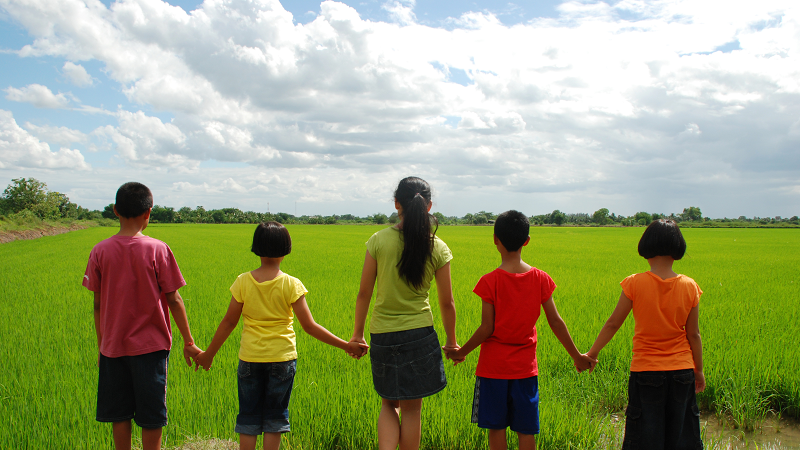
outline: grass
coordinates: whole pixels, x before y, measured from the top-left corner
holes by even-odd
[[[80,285],[91,246],[117,231],[112,228],[92,228],[61,235],[0,245],[0,331],[0,357],[4,363],[0,385],[0,448],[75,448],[112,448],[110,426],[94,422],[96,394],[96,345],[92,320],[91,294]],[[800,233],[789,229],[685,229],[689,252],[675,269],[695,279],[703,290],[700,316],[708,389],[698,397],[702,408],[735,418],[740,428],[756,427],[766,411],[781,412],[784,417],[800,417],[800,351],[795,344],[800,321],[797,305],[800,270],[796,262],[800,244]],[[558,286],[553,297],[580,350],[588,349],[619,298],[619,283],[626,275],[647,270],[646,262],[635,253],[643,229],[536,227],[522,257],[551,275]],[[619,437],[610,415],[625,409],[633,327],[630,318],[600,356],[600,364],[593,374],[576,374],[569,358],[543,320],[538,323],[542,431],[538,441],[541,449],[614,448]],[[306,335],[297,324],[299,360],[291,406],[292,433],[285,435],[284,449],[365,449],[377,447],[375,427],[380,402],[372,387],[368,358],[356,361]],[[208,345],[230,299],[228,288],[238,274],[256,267],[258,260],[248,251],[254,225],[151,225],[146,233],[170,244],[188,284],[182,289],[194,337],[201,347]],[[302,280],[309,291],[308,305],[318,322],[345,339],[352,333],[353,311],[367,238],[382,227],[289,225],[295,247],[281,268]],[[233,430],[238,407],[235,374],[239,338],[237,329],[218,354],[211,371],[193,373],[176,352],[171,356],[168,393],[169,424],[164,430],[164,447],[188,450],[237,440]],[[423,449],[486,449],[486,435],[469,421],[477,353],[461,366],[447,366],[448,388],[423,402]],[[480,276],[496,267],[500,260],[491,240],[491,227],[441,227],[438,234],[453,250],[452,274],[458,315],[457,330],[460,344],[466,341],[480,321],[480,301],[471,291]],[[434,288],[431,294],[437,330],[442,337]]]

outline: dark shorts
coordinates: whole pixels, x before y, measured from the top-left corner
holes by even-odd
[[[432,326],[415,329],[388,333],[371,334],[370,345],[370,357],[375,390],[383,398],[389,400],[401,400],[418,399],[432,395],[445,388],[446,382],[443,359],[438,337]]]
[[[517,433],[534,435],[539,433],[539,403],[538,376],[521,379],[496,379],[477,377],[474,392],[472,422],[477,423],[479,427],[489,429],[505,429],[509,427]]]
[[[690,369],[671,371],[632,372],[629,379],[629,402],[626,412],[625,436],[623,443],[623,450],[645,449],[650,450],[703,450],[703,444],[700,436],[699,413],[696,401],[694,371]]]
[[[246,362],[240,360],[237,372],[238,384],[239,412],[236,422],[235,432],[248,435],[259,435],[263,433],[284,433],[290,431],[288,407],[293,386],[294,377],[296,372],[296,360],[281,362]]]
[[[112,358],[100,355],[97,407],[96,420],[100,422],[121,422],[133,419],[140,428],[160,428],[167,425],[166,389],[169,351],[163,350],[141,355]]]

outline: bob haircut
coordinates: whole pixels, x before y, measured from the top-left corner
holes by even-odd
[[[640,240],[638,246],[638,251],[639,255],[646,259],[653,258],[657,256],[669,256],[675,260],[679,260],[684,256],[686,249],[686,243],[678,226],[673,220],[660,219],[654,221],[647,227]]]
[[[521,212],[514,210],[510,210],[500,214],[497,218],[494,225],[494,234],[500,241],[507,251],[511,252],[515,252],[521,248],[529,236],[530,226],[528,218]]]
[[[121,185],[116,194],[114,207],[119,215],[129,219],[138,217],[150,210],[153,205],[153,199],[151,191],[144,184],[136,182],[129,182]]]
[[[251,251],[255,254],[260,257],[278,258],[288,255],[291,251],[292,244],[290,235],[287,229],[279,222],[272,221],[258,224],[254,234]]]

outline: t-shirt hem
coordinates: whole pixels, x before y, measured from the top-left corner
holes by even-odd
[[[242,361],[246,362],[261,363],[280,362],[284,362],[293,360],[297,359],[298,355],[295,351],[294,353],[285,355],[284,356],[271,358],[271,357],[263,358],[265,357],[249,357],[246,355],[238,355],[238,358]]]
[[[480,373],[476,371],[476,375],[477,377],[493,379],[505,379],[509,380],[522,379],[529,378],[534,376],[538,376],[538,370],[532,372],[523,374],[507,374],[485,373]]]
[[[641,372],[664,371],[669,371],[690,369],[694,369],[694,363],[691,364],[681,364],[661,366],[660,365],[656,366],[647,365],[645,366],[637,366],[631,365],[630,372]]]
[[[163,345],[161,345],[137,350],[118,353],[107,354],[101,350],[100,353],[104,356],[110,358],[117,358],[125,356],[137,356],[164,350],[171,350],[171,344],[165,348]]]

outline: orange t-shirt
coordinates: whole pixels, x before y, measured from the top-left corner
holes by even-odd
[[[676,370],[695,368],[691,348],[686,336],[685,325],[691,309],[699,304],[699,299],[702,292],[694,280],[683,275],[664,280],[650,271],[627,277],[620,283],[624,293],[632,302],[632,310],[635,322],[635,328],[633,340],[633,357],[631,365],[631,372]]]

